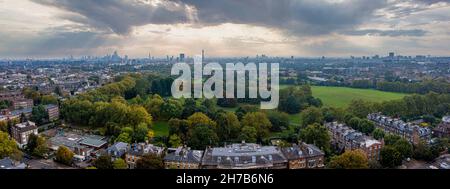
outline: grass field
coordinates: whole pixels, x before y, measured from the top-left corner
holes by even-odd
[[[407,94],[380,91],[372,89],[360,89],[344,87],[317,86],[311,86],[314,97],[321,99],[325,106],[338,107],[345,107],[354,99],[361,99],[367,101],[375,102],[379,102],[391,100],[400,99],[407,95]],[[288,87],[291,85],[280,85],[280,90]]]
[[[168,123],[163,121],[157,121],[159,122],[154,122],[153,127],[154,128],[152,128],[154,132],[156,137],[164,136],[168,136],[169,134],[169,130]]]
[[[321,99],[324,105],[334,107],[345,107],[354,99],[361,99],[366,101],[377,102],[399,99],[403,98],[406,94],[397,93],[380,91],[371,89],[359,89],[343,87],[314,86],[312,86],[312,92],[314,97]]]

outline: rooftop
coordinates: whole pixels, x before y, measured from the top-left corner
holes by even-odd
[[[128,153],[132,155],[141,156],[145,154],[162,154],[164,150],[164,148],[162,147],[156,146],[152,144],[140,143],[134,143],[136,144],[132,144],[130,150],[129,148]]]
[[[25,132],[31,130],[37,129],[37,128],[34,122],[28,121],[27,122],[19,123],[13,126],[19,130],[19,132]]]
[[[45,109],[47,110],[53,108],[57,108],[58,106],[54,104],[47,104],[49,105],[45,105]]]
[[[286,157],[288,159],[296,159],[306,157],[322,156],[325,154],[319,148],[311,144],[302,143],[299,145],[293,145],[292,147],[288,147],[284,148],[281,149],[283,153]]]
[[[186,162],[187,163],[201,163],[202,158],[203,154],[203,151],[199,150],[192,150],[180,147],[174,150],[173,149],[169,149],[170,152],[164,157],[164,160],[167,161]]]
[[[117,142],[115,143],[109,147],[108,148],[107,150],[110,151],[120,151],[128,149],[128,143],[121,142]]]
[[[210,165],[225,168],[254,168],[271,167],[275,163],[282,163],[287,161],[283,154],[277,147],[273,146],[261,146],[257,144],[243,142],[243,143],[229,145],[224,147],[210,148],[206,149],[205,155],[204,155],[202,164],[206,165]]]
[[[279,152],[275,146],[261,146],[257,144],[249,143],[242,143],[240,144],[234,144],[224,147],[218,147],[212,148],[212,155],[215,156],[243,156],[262,155],[267,155],[277,153]]]
[[[21,115],[23,113],[25,114],[30,113],[32,112],[32,108],[26,108],[22,109],[11,111],[11,115]]]
[[[79,144],[80,144],[93,147],[98,148],[108,143],[104,140],[95,138],[85,137],[83,137],[85,138],[81,140]]]
[[[80,145],[84,145],[86,146],[98,148],[106,144],[108,142],[106,141],[105,141],[103,136],[93,135],[83,135],[71,132],[65,132],[59,131],[61,132],[55,135],[55,136],[50,138],[49,140],[51,144],[55,149],[60,146],[65,146],[72,149],[76,147],[80,147]]]

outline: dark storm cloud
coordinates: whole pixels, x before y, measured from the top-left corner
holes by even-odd
[[[46,35],[47,37],[40,40],[35,43],[36,48],[45,47],[45,50],[52,51],[60,49],[68,49],[91,48],[95,48],[101,46],[105,43],[106,39],[103,35],[98,33],[85,31],[79,32],[59,32]],[[38,50],[37,48],[33,51]]]
[[[19,56],[38,56],[42,55],[51,56],[58,56],[72,54],[87,54],[97,48],[112,45],[111,39],[102,33],[87,31],[69,31],[70,27],[57,27],[44,32],[39,32],[37,38],[26,38],[18,37],[0,38],[0,44],[13,44],[0,51],[0,56],[8,56],[12,55]]]
[[[446,2],[449,3],[450,1],[450,0],[415,0],[416,2],[420,2],[429,4],[433,4],[442,2]]]
[[[157,5],[148,4],[143,1],[105,0],[33,0],[34,2],[45,5],[56,7],[77,14],[68,14],[63,16],[63,18],[76,22],[104,29],[105,28],[110,30],[118,34],[126,34],[130,32],[133,27],[152,23],[155,24],[167,24],[187,22],[189,19],[185,7],[177,5],[176,3],[165,1]]]
[[[160,24],[193,23],[200,26],[209,25],[215,25],[225,23],[246,24],[262,26],[284,30],[295,35],[318,35],[331,33],[337,30],[353,28],[371,18],[374,11],[386,6],[386,0],[349,0],[342,2],[331,2],[323,0],[166,0],[155,6],[136,0],[42,0],[32,0],[38,3],[55,7],[75,13],[63,16],[63,18],[76,22],[85,24],[99,28],[108,28],[117,34],[126,34],[130,32],[133,26],[138,26],[148,24]],[[191,7],[195,11],[190,11],[187,7]],[[197,18],[192,20],[189,18]]]
[[[283,29],[291,33],[299,35],[305,34],[310,35],[328,34],[337,30],[352,28],[364,22],[372,16],[374,11],[385,6],[386,0],[350,0],[342,2],[332,2],[321,0],[210,0],[206,1],[200,0],[180,0],[176,2],[182,2],[196,7],[198,19],[200,23],[209,24],[231,23],[259,25]]]
[[[385,11],[392,13],[397,18],[411,15],[411,14],[431,9],[430,5],[432,5],[437,3],[441,3],[445,2],[449,4],[450,0],[398,0],[390,3],[385,9]],[[408,3],[412,5],[414,6],[398,6],[403,3]]]
[[[4,44],[18,44],[15,52],[21,52],[25,54],[65,54],[75,52],[82,53],[105,47],[115,46],[119,43],[116,38],[126,37],[135,27],[150,24],[173,24],[188,23],[195,27],[201,27],[218,25],[226,23],[254,25],[283,31],[286,36],[316,36],[332,34],[337,34],[355,36],[380,36],[397,37],[401,36],[420,37],[429,34],[425,30],[410,28],[403,28],[399,30],[380,30],[376,27],[372,29],[358,29],[363,25],[370,28],[371,23],[381,24],[390,23],[394,26],[398,20],[390,18],[406,16],[425,10],[430,9],[431,5],[442,2],[450,2],[450,0],[351,0],[340,1],[320,0],[158,0],[30,0],[36,3],[43,5],[57,8],[66,12],[57,17],[76,23],[67,28],[59,28],[47,31],[34,39],[27,40],[18,38],[14,40],[3,39]],[[150,30],[149,32],[163,35],[169,31]],[[258,40],[246,39],[241,41],[248,43],[258,43]],[[0,49],[4,52],[12,49]],[[109,35],[113,33],[124,36]],[[240,39],[230,39],[235,42]],[[417,28],[424,28],[417,24]],[[390,17],[387,22],[386,17]]]
[[[387,36],[391,37],[406,36],[416,36],[416,37],[420,36],[424,36],[427,32],[423,30],[418,29],[408,30],[384,30],[372,29],[369,29],[365,30],[356,30],[346,31],[342,33],[347,35],[362,36],[366,35],[373,36]]]

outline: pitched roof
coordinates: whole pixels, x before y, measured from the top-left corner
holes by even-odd
[[[106,144],[107,142],[103,140],[98,139],[89,137],[84,138],[81,142],[80,140],[80,144],[94,147],[98,148]]]
[[[287,161],[283,154],[277,147],[273,146],[261,146],[257,144],[249,143],[241,143],[239,144],[234,144],[223,147],[209,148],[206,151],[202,163],[205,165],[214,165],[222,167],[231,168],[259,167],[269,167],[276,163],[282,163]]]
[[[203,153],[203,151],[199,150],[191,150],[182,148],[178,148],[173,152],[168,153],[164,158],[165,161],[185,162],[188,163],[200,163],[202,159]]]
[[[123,151],[127,150],[128,146],[128,143],[121,142],[117,142],[115,143],[106,150],[111,151]]]

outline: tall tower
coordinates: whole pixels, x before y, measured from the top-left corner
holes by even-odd
[[[389,52],[389,58],[393,59],[395,55],[395,53],[393,52]]]
[[[182,62],[184,62],[185,58],[185,54],[184,53],[180,53],[179,57],[179,61]]]
[[[202,48],[202,62],[204,62],[204,50]]]

